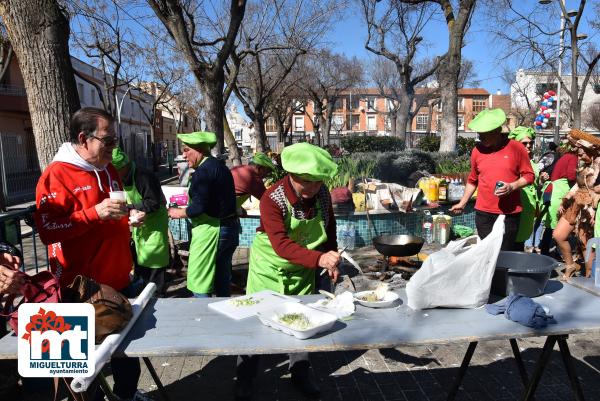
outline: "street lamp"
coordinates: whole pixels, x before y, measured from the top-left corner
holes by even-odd
[[[565,0],[560,0],[561,4],[560,30],[559,51],[558,79],[557,88],[557,92],[555,112],[555,123],[554,142],[559,145],[560,141],[560,116],[561,94],[562,61],[563,57],[564,44],[564,40],[565,18],[569,18],[564,15],[562,11],[565,7]],[[539,4],[546,5],[552,3],[552,0],[538,0]]]

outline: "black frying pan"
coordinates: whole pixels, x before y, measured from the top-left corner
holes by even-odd
[[[424,239],[420,237],[408,235],[384,235],[373,238],[373,245],[377,251],[386,257],[395,256],[399,257],[406,256],[411,256],[419,253],[424,243]]]

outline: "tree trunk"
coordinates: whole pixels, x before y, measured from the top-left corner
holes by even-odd
[[[24,80],[40,168],[42,171],[49,164],[62,143],[69,140],[69,122],[71,114],[80,108],[80,104],[70,58],[68,42],[70,33],[69,22],[56,0],[1,0],[0,5],[0,16],[7,29]]]
[[[270,148],[267,138],[265,127],[265,119],[263,114],[261,110],[255,110],[255,115],[253,120],[255,128],[255,135],[257,135],[257,145],[256,152],[267,152]]]
[[[222,70],[215,73],[209,73],[205,76],[200,74],[198,71],[194,71],[197,80],[199,85],[204,103],[206,130],[214,133],[217,137],[217,144],[215,150],[221,155],[224,151],[224,114],[223,101],[224,75]]]
[[[388,118],[390,122],[390,135],[394,137],[398,136],[397,135],[397,114],[395,111],[389,113]]]
[[[323,129],[323,145],[326,146],[330,144],[330,136],[333,114],[333,109],[335,101],[335,98],[331,98],[328,102],[326,106],[326,116],[325,123]]]
[[[238,166],[242,164],[240,152],[236,142],[234,134],[232,132],[228,123],[226,115],[224,113],[223,117],[224,137],[224,141],[228,148],[229,152],[229,159],[233,166]]]
[[[571,77],[571,86],[570,90],[571,94],[571,111],[573,118],[573,124],[572,128],[579,129],[581,128],[581,104],[579,101],[579,95],[581,91],[585,91],[586,88],[579,89],[578,82],[578,63],[579,51],[577,42],[577,38],[571,35],[571,47],[572,51],[571,64],[572,62],[571,68],[572,72]]]
[[[460,48],[457,59],[453,57],[448,58],[442,62],[439,73],[440,81],[441,100],[443,112],[441,122],[441,129],[440,152],[449,152],[454,151],[456,147],[457,133],[458,128],[457,121],[457,106],[458,92],[457,87],[460,68]]]
[[[325,124],[325,120],[323,114],[323,106],[321,101],[313,101],[314,105],[313,126],[313,131],[315,139],[316,144],[319,145],[321,144],[321,136],[322,138],[321,132],[322,126],[323,128]]]

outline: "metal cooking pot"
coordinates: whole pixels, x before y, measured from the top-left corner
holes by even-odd
[[[513,294],[521,294],[530,297],[534,297],[543,295],[547,283],[552,271],[557,267],[558,263],[551,257],[534,253],[517,252],[507,251],[501,251],[496,262],[496,267],[492,282],[491,292],[502,297]]]
[[[378,252],[387,257],[394,256],[400,257],[405,256],[411,256],[419,253],[424,243],[424,239],[420,237],[408,235],[384,235],[373,238],[373,245]]]

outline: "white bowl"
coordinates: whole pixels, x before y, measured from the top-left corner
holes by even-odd
[[[362,291],[354,294],[354,299],[360,304],[367,307],[378,308],[383,308],[388,307],[395,303],[399,299],[399,295],[395,292],[389,291],[386,293],[384,299],[380,301],[366,301],[359,298],[369,295],[375,291],[371,290],[369,291]]]
[[[285,302],[275,307],[265,311],[257,312],[257,316],[263,324],[293,336],[299,339],[306,339],[331,328],[337,319],[336,315],[314,309],[299,303]],[[311,324],[309,328],[305,329],[295,329],[283,323],[279,320],[279,316],[289,313],[302,313],[307,317]]]

